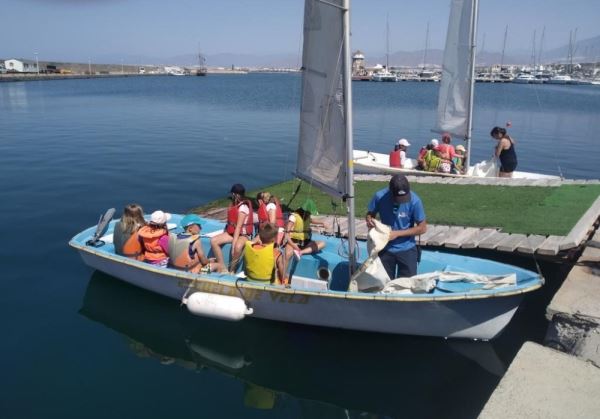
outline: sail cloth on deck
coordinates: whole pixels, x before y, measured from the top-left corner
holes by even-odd
[[[342,71],[343,17],[342,0],[329,0],[325,3],[317,0],[305,0],[303,59],[302,95],[300,119],[300,131],[296,175],[333,196],[345,195],[345,183],[346,137]]]
[[[433,131],[440,132],[448,132],[457,137],[463,138],[467,137],[467,129],[469,106],[469,95],[472,75],[471,68],[470,38],[472,29],[472,16],[474,0],[452,0],[443,62],[442,75],[438,99],[437,122]]]

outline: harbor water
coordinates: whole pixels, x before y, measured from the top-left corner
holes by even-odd
[[[524,340],[542,341],[545,332],[544,307],[569,268],[549,263],[540,264],[548,285],[527,297],[505,332],[495,342],[470,342],[339,331],[249,319],[233,324],[193,317],[176,302],[145,292],[87,268],[67,242],[77,232],[96,223],[100,214],[110,207],[121,208],[132,201],[141,204],[147,212],[159,209],[177,213],[226,195],[232,183],[241,182],[251,189],[289,179],[295,167],[301,82],[298,74],[251,74],[198,77],[141,77],[0,83],[0,215],[4,223],[0,256],[3,267],[0,283],[0,325],[4,335],[0,347],[0,417],[5,418],[201,417],[300,418],[375,417],[476,417]],[[599,178],[600,152],[595,139],[600,130],[600,87],[592,86],[477,84],[472,161],[488,159],[495,143],[488,134],[493,126],[511,123],[510,133],[516,140],[520,170],[562,175],[568,178]],[[368,83],[354,82],[355,148],[388,153],[396,140],[403,136],[411,141],[410,157],[433,136],[438,83]],[[505,255],[503,261],[535,269],[534,260]]]

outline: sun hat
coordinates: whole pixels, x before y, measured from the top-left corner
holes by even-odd
[[[406,146],[406,147],[410,146],[410,144],[408,140],[404,138],[403,138],[398,141],[398,145]]]
[[[410,185],[405,175],[399,174],[395,174],[390,180],[389,185],[389,189],[393,197],[395,202],[400,203],[404,203],[409,202],[411,198],[410,191]]]
[[[305,212],[309,212],[314,215],[318,215],[318,210],[316,204],[313,200],[309,198],[303,203],[301,207]]]
[[[196,214],[187,214],[182,218],[180,222],[180,226],[185,229],[187,227],[194,224],[199,225],[197,226],[202,227],[203,225],[202,219]]]
[[[166,213],[160,210],[157,210],[151,214],[150,222],[158,225],[165,224],[171,218],[171,214],[170,213]]]
[[[456,148],[456,150],[461,151],[465,151],[465,147],[462,145],[457,145]]]
[[[434,146],[435,147],[437,147],[439,145],[439,141],[436,139],[434,138],[430,140],[430,144]]]

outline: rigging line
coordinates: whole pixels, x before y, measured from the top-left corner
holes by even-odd
[[[560,177],[564,179],[561,166],[560,165],[557,152],[558,147],[551,147],[554,160],[556,166]],[[540,87],[536,84],[533,85],[534,89],[534,91],[539,111],[542,112],[542,107],[541,100],[539,95],[539,91]]]

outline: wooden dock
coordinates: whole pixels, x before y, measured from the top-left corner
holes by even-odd
[[[483,228],[428,224],[428,231],[417,239],[422,246],[470,249],[478,248],[513,253],[513,252],[530,255],[535,254],[553,257],[578,247],[589,239],[591,234],[595,232],[594,236],[590,240],[591,245],[600,247],[600,231],[595,233],[597,222],[600,216],[600,196],[595,201],[566,236],[513,234],[502,232],[500,228]],[[348,221],[346,217],[321,216],[313,216],[313,220],[319,223],[313,225],[313,231],[328,235],[340,235],[347,238],[348,226]],[[200,214],[205,217],[225,221],[227,213],[226,208],[216,208]],[[366,240],[368,231],[364,218],[356,219],[355,227],[358,240]]]
[[[554,257],[565,254],[587,242],[593,246],[600,247],[600,232],[595,232],[600,216],[600,198],[599,196],[566,236],[548,236],[533,234],[528,235],[503,232],[500,228],[485,228],[429,224],[427,232],[418,239],[421,245],[433,247],[445,247],[453,249],[484,249],[529,255],[533,254]],[[468,178],[451,178],[420,176],[408,176],[410,183],[516,186],[555,187],[563,185],[581,185],[600,184],[600,180],[534,179]],[[347,238],[348,222],[346,217],[325,216],[312,216],[317,223],[312,226],[314,231],[328,235],[339,235]],[[356,219],[355,227],[358,240],[366,240],[368,231],[365,220],[361,217]],[[225,221],[227,213],[226,208],[215,208],[204,212],[202,216]],[[355,175],[355,181],[375,181],[388,182],[391,175]]]

